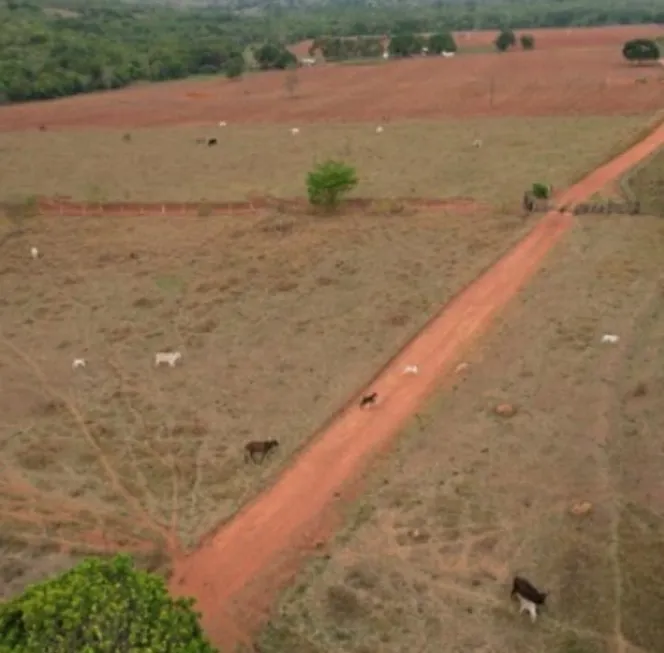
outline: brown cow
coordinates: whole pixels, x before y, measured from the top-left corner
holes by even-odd
[[[262,463],[267,455],[272,449],[276,449],[279,445],[278,439],[271,439],[273,440],[257,441],[251,441],[246,444],[244,448],[245,452],[245,462],[249,462],[249,458],[253,463]],[[260,461],[257,461],[255,456],[260,453],[261,455]]]

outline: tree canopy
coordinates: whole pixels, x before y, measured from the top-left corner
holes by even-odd
[[[514,33],[511,29],[503,29],[496,38],[494,42],[496,49],[503,52],[516,45],[516,37]]]
[[[410,57],[421,52],[425,44],[425,39],[411,32],[400,32],[391,37],[389,45],[389,51],[390,55],[400,57]]]
[[[174,600],[169,596],[163,579],[153,574],[136,570],[128,556],[119,555],[111,559],[89,558],[64,574],[28,588],[23,594],[8,602],[0,604],[0,653],[138,653],[143,650],[152,653],[216,653],[203,634],[196,614],[192,609],[192,600]]]
[[[660,53],[657,43],[655,41],[647,39],[635,39],[629,41],[624,44],[622,52],[624,57],[629,61],[643,62],[648,61],[655,61],[659,59]]]
[[[430,53],[435,54],[440,54],[443,52],[457,52],[457,45],[452,34],[449,32],[437,32],[430,36],[427,47],[428,47]]]

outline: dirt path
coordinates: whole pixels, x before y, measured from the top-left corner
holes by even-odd
[[[190,556],[176,564],[172,580],[173,593],[196,596],[203,618],[203,624],[214,643],[225,648],[248,638],[247,633],[260,622],[279,590],[292,579],[303,554],[330,533],[336,520],[335,500],[368,465],[376,453],[389,444],[408,418],[415,413],[444,375],[450,371],[475,338],[488,327],[491,320],[521,288],[538,268],[546,254],[574,223],[571,215],[551,212],[513,249],[444,308],[411,343],[406,346],[377,377],[371,387],[379,395],[379,405],[362,412],[354,404],[340,414],[296,459],[271,488],[247,506]],[[595,171],[561,195],[560,204],[579,202],[597,192],[664,144],[664,124],[660,126],[640,143]],[[421,371],[415,376],[403,374],[404,366],[417,364]]]

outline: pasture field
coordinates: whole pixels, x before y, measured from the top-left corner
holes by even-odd
[[[587,217],[557,247],[546,266],[500,319],[492,335],[467,356],[468,368],[458,373],[412,421],[393,452],[365,481],[368,492],[349,512],[347,526],[314,560],[284,597],[258,645],[266,653],[288,650],[319,653],[342,650],[354,653],[374,651],[556,653],[659,653],[664,637],[659,611],[663,599],[664,511],[662,416],[658,404],[663,387],[664,317],[661,259],[664,225],[660,217]],[[551,594],[541,619],[533,625],[508,598],[513,573],[521,573]],[[499,417],[493,409],[504,402],[517,408],[514,417]],[[617,344],[601,344],[605,333],[620,335]]]
[[[659,153],[655,154],[649,162],[635,171],[629,178],[632,194],[637,197],[643,198],[642,203],[642,212],[664,217],[664,176],[661,171],[664,170],[664,151],[660,151]]]
[[[316,162],[335,157],[356,166],[360,180],[355,195],[372,198],[470,198],[498,210],[519,211],[522,192],[537,180],[562,188],[607,158],[610,153],[633,138],[646,122],[645,116],[615,117],[505,118],[388,124],[380,135],[372,125],[308,125],[296,137],[284,126],[179,127],[133,131],[128,142],[119,131],[61,131],[0,133],[0,201],[19,201],[32,196],[68,196],[75,200],[91,202],[120,201],[246,201],[258,196],[303,197],[306,193],[305,176]],[[217,147],[208,147],[195,141],[212,135],[218,139]],[[476,138],[484,141],[481,148],[472,147]]]
[[[211,79],[136,86],[121,90],[27,105],[0,107],[0,131],[32,130],[44,125],[50,130],[69,128],[131,129],[181,124],[213,126],[224,120],[232,124],[285,124],[291,127],[314,123],[365,123],[382,124],[402,120],[520,116],[560,116],[631,115],[661,110],[664,74],[662,66],[631,66],[623,60],[620,45],[598,47],[553,49],[477,54],[452,58],[427,57],[363,66],[326,65],[298,70],[292,94],[289,90],[290,71],[250,75],[239,81]]]
[[[5,549],[0,558],[1,591],[13,592],[51,564],[57,570],[76,552],[124,549],[149,556],[177,536],[187,546],[232,514],[282,468],[308,437],[443,303],[530,227],[520,216],[497,218],[488,212],[473,214],[354,214],[325,218],[276,214],[210,218],[25,218],[17,223],[6,220],[0,247],[0,374],[4,382],[0,402],[0,515]],[[242,448],[247,440],[277,438],[282,446],[263,466],[245,466]],[[181,350],[181,367],[154,368],[156,351]],[[75,357],[87,360],[86,369],[71,369]],[[30,247],[39,248],[39,259],[30,258]]]

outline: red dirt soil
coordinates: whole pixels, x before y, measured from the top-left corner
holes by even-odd
[[[309,445],[268,491],[252,502],[189,557],[176,563],[172,580],[172,591],[178,595],[191,595],[197,598],[205,629],[215,644],[227,647],[248,642],[251,629],[259,625],[277,592],[292,579],[303,551],[321,543],[339,517],[334,508],[335,501],[366,468],[376,454],[385,448],[469,346],[489,325],[492,319],[533,275],[548,252],[574,223],[570,213],[551,212],[514,248],[461,293],[432,320],[419,336],[404,348],[376,378],[369,390],[378,392],[379,404],[362,412],[354,402],[337,416]],[[664,124],[660,124],[647,138],[561,194],[559,201],[565,205],[577,202],[599,191],[664,144]],[[404,366],[415,364],[421,368],[418,376],[403,375]],[[234,606],[241,606],[241,615],[233,614]]]
[[[184,124],[199,125],[218,132],[218,121],[227,121],[230,125],[288,123],[292,126],[310,123],[375,121],[385,123],[393,120],[517,116],[625,115],[653,112],[662,107],[664,72],[660,66],[630,66],[623,60],[619,46],[589,49],[549,49],[499,54],[470,54],[449,59],[431,57],[364,65],[328,65],[299,69],[296,97],[291,97],[286,89],[286,72],[255,73],[236,83],[224,79],[196,80],[136,86],[125,89],[36,103],[0,107],[0,131],[29,130],[45,125],[49,130],[97,128],[128,129]]]

